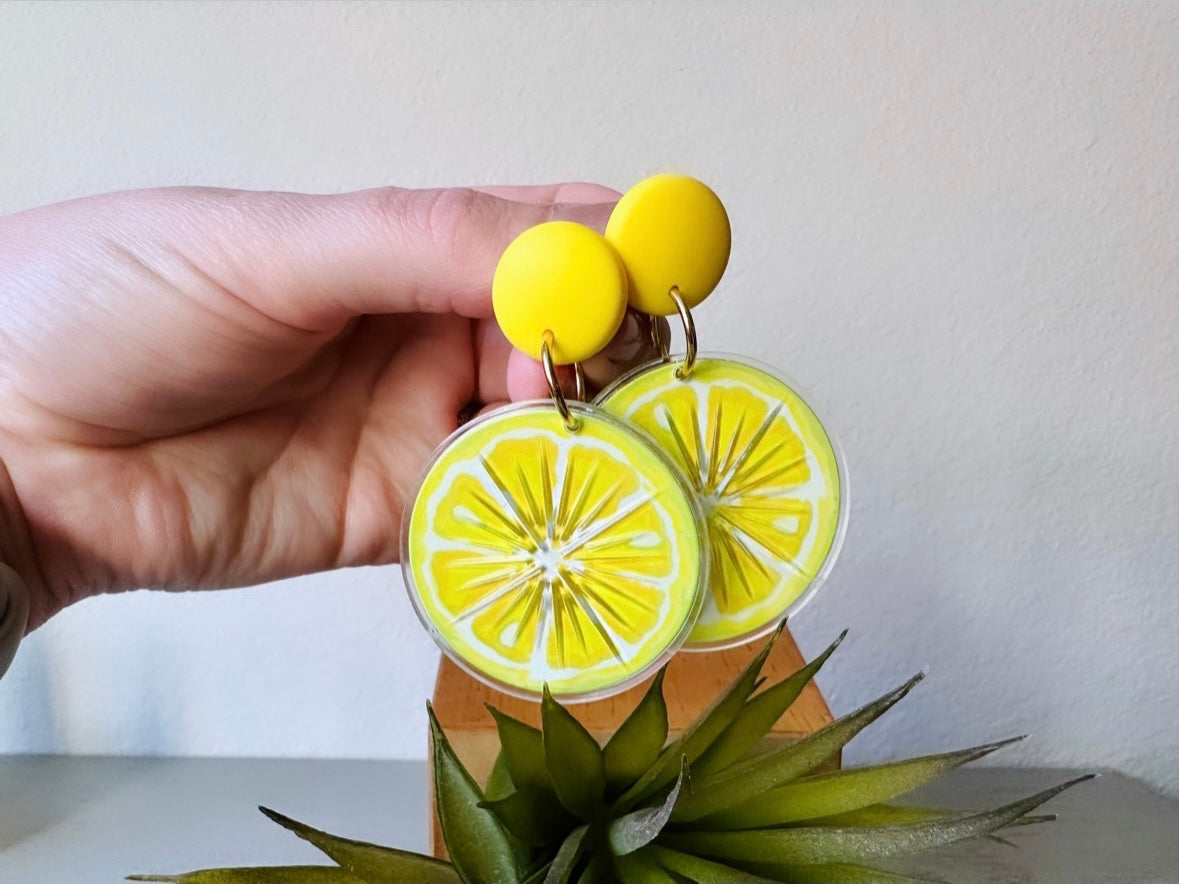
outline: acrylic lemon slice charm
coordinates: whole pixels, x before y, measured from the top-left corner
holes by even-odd
[[[808,404],[786,383],[764,369],[731,357],[700,356],[687,379],[677,378],[677,361],[640,369],[603,394],[599,404],[645,431],[682,466],[695,490],[707,520],[710,551],[710,593],[688,641],[690,645],[715,647],[744,642],[767,632],[815,590],[835,560],[847,513],[844,473],[829,435]]]
[[[702,183],[682,176],[660,175],[642,182],[622,196],[605,233],[625,260],[630,286],[630,307],[646,314],[669,315],[679,312],[684,319],[688,353],[637,369],[601,394],[597,404],[645,431],[686,472],[706,517],[710,551],[710,593],[687,642],[690,647],[711,648],[743,643],[772,630],[782,617],[796,610],[822,582],[837,554],[847,516],[846,478],[837,450],[821,421],[793,386],[770,370],[738,357],[696,355],[694,326],[689,309],[709,295],[723,274],[729,255],[731,229],[721,201]]]
[[[686,480],[643,432],[594,406],[567,401],[550,373],[552,400],[500,408],[457,430],[435,453],[403,523],[402,560],[407,587],[420,618],[446,653],[467,671],[509,693],[535,697],[547,685],[554,695],[588,700],[618,691],[646,677],[681,645],[698,616],[707,584],[707,536],[699,506]],[[513,344],[554,364],[588,357],[608,343],[626,311],[626,279],[616,254],[599,234],[577,225],[554,221],[526,232],[504,253],[493,283],[493,303],[502,329]]]
[[[697,612],[704,567],[702,534],[690,495],[647,441],[620,422],[573,403],[569,406],[580,419],[579,431],[570,434],[556,410],[546,404],[503,409],[463,428],[431,465],[410,516],[405,549],[419,611],[439,642],[460,664],[508,690],[538,693],[546,682],[555,694],[587,696],[623,686],[659,663],[683,640]]]

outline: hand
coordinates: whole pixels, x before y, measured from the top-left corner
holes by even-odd
[[[429,455],[470,407],[547,394],[538,365],[509,347],[492,320],[489,286],[498,257],[517,232],[557,216],[602,228],[617,193],[590,184],[551,187],[421,191],[382,189],[332,197],[183,188],[114,194],[37,209],[0,219],[0,556],[28,586],[30,630],[70,603],[94,593],[141,587],[184,589],[244,585],[327,568],[395,561],[398,554],[401,512]],[[632,328],[594,368],[598,382],[648,354]]]

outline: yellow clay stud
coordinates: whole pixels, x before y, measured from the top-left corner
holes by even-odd
[[[551,349],[555,364],[569,364],[587,359],[605,347],[621,326],[627,305],[626,274],[613,248],[599,233],[573,222],[553,221],[530,228],[516,238],[502,255],[493,278],[492,297],[496,319],[511,345],[539,360],[546,332],[551,333]]]
[[[606,229],[606,237],[621,257],[628,274],[630,306],[643,313],[666,316],[678,312],[668,293],[675,286],[689,309],[697,305],[716,287],[727,265],[731,243],[731,231],[726,211],[716,194],[701,182],[687,176],[664,174],[643,180],[626,192],[615,207]]]

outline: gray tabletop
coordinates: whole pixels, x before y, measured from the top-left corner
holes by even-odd
[[[254,809],[259,803],[341,835],[424,851],[426,847],[426,770],[417,762],[0,757],[0,884],[113,884],[133,872],[171,873],[222,865],[315,864],[324,860],[315,850],[267,821]],[[1109,773],[1053,800],[1047,808],[1060,814],[1059,822],[1011,831],[1014,848],[986,841],[961,844],[908,862],[907,869],[957,882],[1036,882],[1067,884],[1094,882],[1179,884],[1179,806],[1129,778]],[[994,805],[1066,779],[1072,771],[980,769],[958,771],[924,792],[923,800],[961,807]]]

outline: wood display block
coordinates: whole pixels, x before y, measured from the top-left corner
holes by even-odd
[[[539,728],[541,707],[536,703],[508,696],[474,679],[443,655],[438,671],[433,698],[434,710],[457,755],[479,784],[486,782],[498,751],[497,731],[485,704],[489,703],[509,715]],[[675,739],[717,696],[733,682],[763,646],[761,641],[728,650],[697,653],[680,652],[670,662],[664,684],[669,722],[669,739]],[[649,680],[613,697],[567,707],[602,745],[642,698],[649,685]],[[772,730],[767,740],[774,742],[793,742],[819,729],[834,719],[816,684],[812,681]],[[804,667],[805,662],[788,630],[784,630],[761,673],[773,683]],[[431,849],[435,857],[447,856],[433,806],[433,792],[430,788]],[[839,766],[838,755],[832,766]]]

